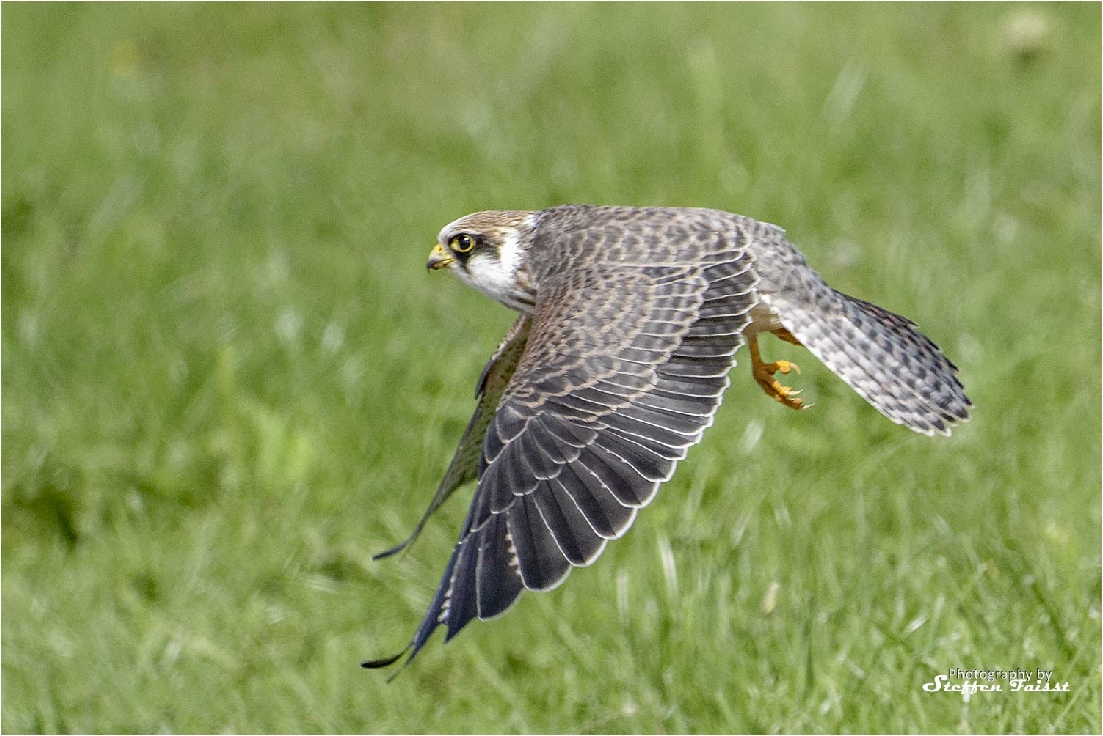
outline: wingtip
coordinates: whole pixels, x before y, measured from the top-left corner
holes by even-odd
[[[360,666],[365,669],[379,669],[391,666],[407,653],[412,645],[408,645],[396,654],[388,657],[360,662]]]
[[[376,554],[372,556],[371,560],[376,561],[381,560],[392,556],[405,549],[409,540],[407,540],[393,547]]]

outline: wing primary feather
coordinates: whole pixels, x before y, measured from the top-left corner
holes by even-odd
[[[570,569],[570,563],[563,554],[536,507],[532,495],[519,498],[507,515],[508,527],[515,546],[520,573],[526,589],[544,591],[554,588],[565,578]]]
[[[487,620],[504,614],[517,600],[524,588],[517,566],[515,553],[504,515],[499,514],[494,516],[487,524],[480,544],[477,571],[478,610],[480,619]]]

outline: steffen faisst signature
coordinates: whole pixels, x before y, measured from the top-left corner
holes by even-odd
[[[937,675],[932,682],[925,683],[922,687],[925,692],[937,692],[960,693],[966,701],[975,693],[1006,692],[1038,693],[1045,692],[1069,692],[1069,682],[1057,682],[1053,680],[1053,671],[1039,668],[1033,671],[1020,669],[1008,670],[990,670],[950,668],[947,674]]]

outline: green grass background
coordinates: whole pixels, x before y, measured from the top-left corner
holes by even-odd
[[[4,5],[2,32],[3,731],[172,732],[1100,732],[1100,5],[1055,6],[1007,5]],[[795,414],[762,396],[742,359],[715,424],[625,538],[553,593],[526,595],[504,619],[472,625],[445,647],[440,634],[394,683],[357,665],[403,646],[428,604],[466,509],[467,492],[448,504],[409,555],[375,563],[369,556],[404,537],[428,502],[473,406],[474,380],[513,315],[423,263],[441,225],[478,208],[537,208],[567,202],[716,206],[783,225],[832,285],[910,316],[959,364],[976,416],[950,439],[917,436],[883,419],[802,350],[772,340],[766,354],[798,360],[810,411]],[[1051,669],[1068,693],[932,694],[921,687],[950,668]]]

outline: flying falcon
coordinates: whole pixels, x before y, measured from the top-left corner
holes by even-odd
[[[446,642],[474,618],[489,619],[503,614],[525,589],[544,592],[561,584],[573,567],[592,564],[610,540],[621,536],[713,420],[739,347],[748,344],[752,375],[768,396],[795,410],[804,407],[797,393],[774,378],[797,367],[788,361],[763,362],[756,339],[765,332],[805,347],[888,419],[923,434],[948,433],[955,424],[968,419],[970,405],[952,362],[906,318],[830,288],[777,226],[717,210],[566,205],[538,211],[487,211],[464,216],[443,228],[427,262],[430,270],[448,269],[462,281],[520,314],[479,378],[475,411],[430,506],[408,540],[376,557],[390,556],[413,542],[433,512],[459,487],[477,479],[477,488],[462,531],[426,615],[407,647],[395,656],[363,663],[364,668],[390,665],[409,651],[408,665],[438,626],[446,627]]]

